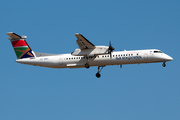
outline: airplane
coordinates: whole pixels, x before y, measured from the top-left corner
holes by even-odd
[[[76,42],[78,43],[79,48],[75,49],[72,53],[66,54],[50,54],[46,53],[34,52],[29,45],[26,40],[27,36],[21,36],[16,34],[12,32],[8,32],[10,33],[5,33],[9,36],[8,39],[10,40],[16,54],[17,58],[16,62],[19,63],[37,66],[52,68],[89,68],[92,66],[98,66],[98,72],[96,73],[96,77],[98,78],[102,77],[100,73],[103,68],[104,67],[110,65],[120,65],[120,68],[122,68],[122,65],[129,64],[153,63],[159,62],[163,62],[162,66],[165,67],[167,61],[171,61],[174,59],[168,55],[157,49],[137,50],[126,51],[126,50],[122,51],[118,51],[114,52],[115,48],[111,46],[111,42],[109,42],[109,46],[96,46],[93,44],[82,35],[78,33],[74,34],[77,38]]]

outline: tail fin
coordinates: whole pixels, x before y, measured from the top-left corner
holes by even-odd
[[[5,33],[10,37],[8,38],[11,42],[15,52],[18,59],[26,58],[35,57],[35,54],[34,53],[28,44],[25,39],[28,37],[24,36],[20,36],[12,32],[8,32],[10,33]]]

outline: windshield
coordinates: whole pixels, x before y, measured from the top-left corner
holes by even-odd
[[[164,53],[161,51],[154,51],[154,53]]]

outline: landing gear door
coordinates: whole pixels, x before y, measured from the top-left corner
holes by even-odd
[[[60,57],[59,62],[60,65],[64,64],[63,63],[63,57]]]

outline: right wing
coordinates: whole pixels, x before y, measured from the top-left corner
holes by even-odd
[[[78,38],[77,39],[76,41],[78,45],[81,50],[87,49],[91,49],[95,48],[95,45],[93,44],[89,41],[82,35],[78,33],[74,35]]]

